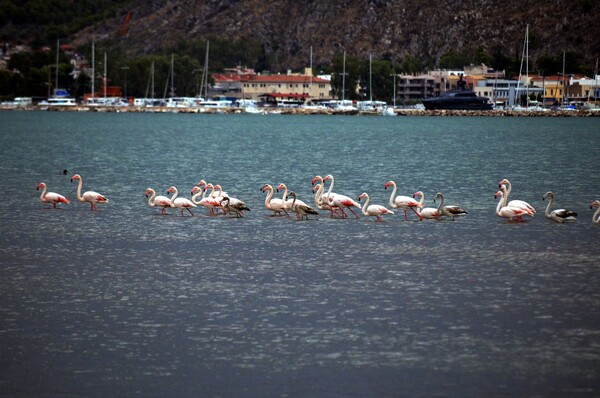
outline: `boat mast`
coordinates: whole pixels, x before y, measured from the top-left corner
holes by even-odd
[[[91,86],[92,90],[91,88],[92,93],[91,94],[92,99],[96,98],[95,97],[95,42],[93,42],[92,45],[92,67]]]
[[[203,74],[202,79],[202,83],[200,88],[200,92],[201,94],[204,88],[204,99],[207,100],[208,96],[208,69],[209,47],[209,40],[207,40],[206,43],[206,52],[204,66]]]
[[[105,51],[104,56],[104,75],[103,82],[104,90],[103,88],[104,94],[104,98],[106,98],[107,94],[107,54]]]
[[[560,105],[564,105],[565,103],[565,99],[567,94],[566,92],[565,73],[565,51],[563,51],[563,62],[562,79],[563,85],[562,83],[563,88],[562,93],[563,91],[562,100],[562,104]]]
[[[155,80],[154,82],[155,74],[155,65],[154,61],[152,61],[151,68],[151,97],[154,104],[155,86]]]
[[[345,97],[345,78],[347,74],[345,69],[346,63],[346,53],[344,50],[343,57],[343,63],[342,82],[342,104],[344,103]]]
[[[55,84],[54,93],[56,94],[58,87],[58,79],[59,59],[59,53],[60,41],[61,40],[57,39],[56,62],[55,79]]]
[[[372,55],[370,52],[369,57],[369,88],[371,107],[372,105]]]
[[[526,86],[526,105],[528,108],[529,104],[529,97],[528,90],[529,86],[528,71],[528,57],[529,59],[528,50],[529,43],[528,34],[528,27],[529,25],[527,23],[526,30],[526,58],[525,56],[526,64],[526,78],[525,82]]]
[[[172,52],[171,61],[171,85],[170,94],[171,98],[174,97],[174,55]]]

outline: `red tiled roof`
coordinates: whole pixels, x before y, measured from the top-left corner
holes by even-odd
[[[314,83],[329,83],[329,81],[321,78],[302,75],[249,75],[244,77],[243,81],[255,83],[308,83],[312,81]]]

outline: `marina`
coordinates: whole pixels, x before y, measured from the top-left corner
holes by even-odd
[[[435,117],[429,116],[373,117],[279,114],[268,115],[125,112],[22,112],[0,112],[2,163],[0,170],[0,311],[1,389],[6,396],[72,397],[139,396],[150,397],[239,396],[256,397],[305,396],[338,397],[427,396],[446,397],[530,397],[549,396],[594,397],[600,392],[600,303],[599,232],[590,204],[600,198],[600,177],[594,169],[600,138],[595,117]],[[284,185],[309,205],[314,205],[313,177],[335,175],[335,191],[356,199],[365,191],[373,204],[389,205],[388,181],[395,181],[398,196],[422,192],[425,207],[435,207],[434,195],[442,191],[447,204],[459,205],[469,213],[453,221],[422,220],[409,210],[407,221],[401,208],[379,222],[373,217],[331,218],[327,211],[297,222],[295,217],[273,217],[265,207],[264,185]],[[210,216],[205,208],[181,216],[179,209],[148,207],[147,188],[164,197],[173,185],[185,199],[201,179],[217,184],[249,206],[243,217]],[[532,203],[538,213],[521,223],[496,216],[498,184],[505,178],[512,183],[511,197]],[[553,191],[554,206],[577,211],[577,220],[560,224],[544,217],[546,192]],[[95,190],[109,199],[90,212],[90,204],[77,201],[77,173],[84,179],[82,191]],[[57,206],[41,202],[37,186],[42,182],[71,201]]]

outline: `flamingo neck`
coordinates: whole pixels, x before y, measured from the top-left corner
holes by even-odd
[[[173,196],[171,197],[170,204],[171,207],[174,207],[174,202],[178,195],[178,191],[177,188],[173,187]]]
[[[364,195],[365,199],[365,202],[362,208],[362,212],[364,215],[368,215],[367,208],[368,208],[370,199],[368,194],[366,194]]]
[[[330,198],[333,190],[334,184],[334,180],[333,176],[330,175],[328,179],[332,181],[331,182],[329,188],[327,192],[327,198]],[[324,181],[326,180],[323,180],[323,190],[324,188]]]
[[[445,199],[443,195],[439,195],[438,197],[440,198],[440,202],[437,208],[438,212],[440,212],[443,207]]]
[[[552,196],[548,196],[549,200],[549,201],[546,208],[545,213],[546,216],[549,216],[551,212],[550,209],[554,201],[554,197]]]
[[[77,179],[79,180],[78,185],[77,193],[77,197],[80,202],[85,202],[81,194],[82,186],[82,178],[80,177]]]
[[[507,187],[506,192],[504,196],[504,202],[506,203],[511,192],[512,188],[512,184],[507,180],[504,181],[506,181],[506,185]]]
[[[282,197],[282,201],[285,202],[286,202],[288,191],[287,186],[285,185],[283,185],[284,192]]]
[[[324,190],[324,184],[319,184],[319,187],[316,194],[316,202],[318,206],[323,206],[323,200],[322,198]]]
[[[155,202],[154,202],[156,194],[157,193],[153,190],[150,190],[151,195],[150,196],[148,200],[148,202],[149,206],[154,207],[155,207]]]
[[[265,199],[265,206],[270,208],[270,202],[274,194],[274,191],[272,187],[271,186],[267,186],[267,188],[266,188],[268,192],[267,196]]]
[[[206,191],[202,190],[197,191],[192,197],[192,202],[197,205],[201,204],[201,200],[197,200],[198,196],[202,195],[202,198],[200,199],[204,199],[205,195],[206,195]]]
[[[394,200],[397,191],[397,187],[395,182],[391,181],[391,185],[393,186],[392,192],[389,201],[389,205],[394,208],[395,208],[399,207],[395,205]]]
[[[498,203],[496,210],[496,214],[499,216],[500,216],[500,212],[501,210],[504,206],[504,192],[501,192],[501,197]],[[438,209],[439,211],[439,208]]]
[[[47,189],[46,185],[44,183],[42,186],[43,188],[41,193],[40,198],[41,201],[45,201],[45,197]]]
[[[598,208],[594,214],[592,218],[592,221],[595,223],[600,223],[600,205],[598,205]]]

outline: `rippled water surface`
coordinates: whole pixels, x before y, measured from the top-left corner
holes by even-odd
[[[0,124],[0,396],[288,397],[597,397],[600,393],[600,227],[591,223],[590,202],[600,199],[598,165],[600,118],[569,118],[365,117],[2,112]],[[327,217],[302,222],[267,215],[261,185],[285,183],[312,204],[312,176],[334,174],[336,192],[355,197],[367,191],[373,202],[387,205],[390,192],[383,189],[386,180],[396,180],[401,195],[424,190],[428,207],[437,191],[469,211],[469,215],[453,222],[419,222],[410,213],[408,223],[399,210],[382,224],[367,218],[340,220]],[[144,194],[148,186],[163,194],[173,184],[185,198],[200,179],[221,184],[231,194],[246,201],[251,210],[246,218],[209,217],[204,209],[195,209],[195,217],[182,217],[172,209],[166,217],[148,206]],[[505,177],[513,182],[513,197],[531,202],[539,212],[531,221],[513,225],[494,216],[496,184]],[[553,190],[559,205],[579,212],[578,222],[560,225],[544,219],[542,194]],[[82,174],[84,189],[104,193],[111,201],[94,212],[76,200],[76,185],[68,180],[73,173]],[[56,210],[40,203],[36,185],[42,181],[72,201]]]

